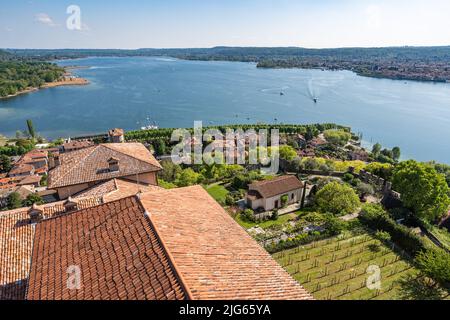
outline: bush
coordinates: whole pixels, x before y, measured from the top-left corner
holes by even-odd
[[[342,179],[343,181],[348,183],[351,184],[351,182],[352,182],[354,178],[353,174],[349,173],[346,173],[343,177]]]
[[[431,278],[444,287],[448,287],[450,284],[450,254],[445,251],[441,249],[434,248],[419,252],[415,260],[420,270],[426,275]]]
[[[279,216],[279,214],[278,210],[274,210],[272,213],[271,218],[271,220],[275,221],[278,220]]]
[[[378,230],[375,234],[375,238],[383,242],[387,242],[391,241],[391,237],[389,233],[387,232]]]
[[[254,211],[251,209],[245,209],[241,214],[241,216],[244,221],[251,222],[256,222]]]
[[[389,233],[393,242],[394,242],[411,255],[414,256],[419,252],[425,249],[425,244],[421,238],[411,232],[407,227],[397,224],[380,205],[370,204],[363,207],[362,213],[359,218],[362,223],[372,229],[387,232]]]

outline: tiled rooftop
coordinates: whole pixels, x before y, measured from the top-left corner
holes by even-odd
[[[135,197],[131,197],[45,221],[37,225],[32,266],[27,294],[27,299],[34,300],[161,300],[186,299],[186,295],[167,254],[145,213]],[[79,290],[69,289],[66,284],[68,275],[67,271],[72,266],[79,266],[81,273]]]
[[[156,230],[167,249],[173,257],[178,271],[182,276],[194,299],[250,299],[308,299],[312,298],[290,275],[277,264],[267,252],[254,241],[201,186],[147,193],[140,196],[142,204],[149,213]]]
[[[16,210],[0,212],[0,300],[16,300],[24,298],[24,292],[30,267],[35,225],[31,223],[28,214],[29,208],[22,208]],[[62,202],[41,206],[44,212],[44,219],[45,219],[66,213]],[[79,199],[78,208],[85,208],[97,205],[101,203],[100,199],[93,198],[91,199]]]
[[[271,180],[260,181],[254,183],[249,186],[250,192],[248,193],[252,196],[255,190],[261,196],[265,198],[269,198],[289,192],[298,189],[303,188],[303,185],[301,181],[299,181],[297,177],[290,175],[278,177]]]
[[[146,148],[145,146],[139,143],[123,143],[121,144],[102,144],[60,155],[60,165],[49,172],[48,184],[49,188],[56,188],[74,185],[82,183],[100,181],[123,177],[142,173],[158,171],[162,168],[153,156]],[[119,170],[111,173],[108,169],[108,160],[112,158],[119,160]]]
[[[126,197],[135,195],[141,193],[155,191],[163,189],[157,186],[149,186],[138,184],[134,182],[121,179],[113,179],[95,186],[84,191],[74,196],[74,198],[97,197],[103,197],[104,202],[108,202],[113,201]]]
[[[201,186],[169,190],[157,190],[72,212],[56,215],[35,225],[24,222],[29,217],[23,210],[0,215],[0,230],[9,230],[6,236],[0,234],[1,284],[13,284],[2,288],[3,297],[23,297],[25,285],[17,281],[26,280],[30,266],[31,250],[33,254],[27,292],[27,299],[130,299],[134,300],[155,299],[249,299],[291,299],[295,300],[312,299],[310,295],[257,244]],[[79,290],[67,290],[68,270],[69,266],[79,266],[81,273],[81,286]],[[22,228],[15,227],[23,224]]]

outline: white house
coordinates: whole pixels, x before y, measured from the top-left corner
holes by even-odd
[[[254,210],[263,209],[264,211],[268,211],[281,208],[286,205],[297,203],[301,201],[303,187],[303,183],[294,176],[282,176],[271,180],[257,182],[249,185],[249,190],[246,197],[248,206]]]

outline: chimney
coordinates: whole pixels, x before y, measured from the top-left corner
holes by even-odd
[[[50,170],[60,165],[59,156],[59,154],[55,153],[50,153],[48,157],[49,170]]]
[[[28,211],[29,216],[31,221],[31,223],[37,223],[43,220],[43,208],[35,204],[33,204],[33,205]]]
[[[115,158],[110,158],[108,161],[109,168],[109,172],[118,172],[119,170],[119,160]]]
[[[75,201],[70,197],[64,202],[64,204],[63,205],[65,209],[66,212],[76,211],[78,208],[78,203]]]

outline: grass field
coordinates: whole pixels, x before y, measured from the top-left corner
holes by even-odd
[[[388,247],[368,233],[357,235],[350,235],[338,237],[277,253],[272,256],[318,300],[366,300],[377,299],[386,300],[409,299],[441,299],[447,296],[438,289],[429,289],[427,279],[423,278],[415,268],[402,256]],[[372,290],[367,289],[366,281],[372,274],[367,272],[368,266],[379,266],[381,273],[381,288]]]
[[[223,185],[217,184],[212,184],[214,185],[206,186],[205,188],[208,193],[217,201],[223,203],[225,202],[226,197],[229,193],[229,192]]]

